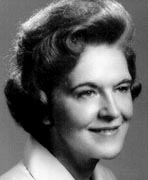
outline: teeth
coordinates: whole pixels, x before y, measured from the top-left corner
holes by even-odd
[[[99,132],[111,132],[115,130],[116,129],[111,129],[113,130],[102,130]]]
[[[107,134],[111,134],[115,132],[116,132],[116,130],[120,127],[113,127],[115,128],[111,128],[97,129],[91,129],[92,132],[96,133]]]
[[[102,129],[101,131],[105,132],[108,131],[113,131],[117,129],[119,127],[114,127],[116,128],[108,129]]]
[[[100,133],[105,134],[113,134],[111,133],[115,132],[116,129],[112,129],[114,130],[101,130]]]

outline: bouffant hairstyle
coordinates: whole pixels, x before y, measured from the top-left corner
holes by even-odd
[[[133,24],[131,18],[124,8],[119,3],[114,0],[63,0],[61,1],[57,1],[52,3],[32,16],[31,18],[21,25],[15,45],[14,55],[12,59],[13,68],[10,77],[7,82],[5,88],[5,94],[7,99],[7,103],[11,114],[17,123],[21,126],[37,140],[42,143],[46,143],[49,129],[48,123],[42,123],[48,120],[53,123],[52,116],[52,95],[54,88],[58,86],[64,79],[69,72],[74,68],[78,61],[80,56],[84,49],[89,44],[94,44],[98,45],[103,43],[111,45],[117,43],[119,44],[125,55],[130,73],[132,78],[132,85],[131,90],[132,98],[135,99],[139,94],[142,86],[136,80],[135,54],[131,47],[131,43],[133,34]]]

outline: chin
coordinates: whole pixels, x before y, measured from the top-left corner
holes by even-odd
[[[103,153],[102,154],[100,153],[102,155],[100,159],[113,159],[120,154],[123,148],[125,141],[126,133],[121,133],[119,137],[120,138],[110,140],[103,144],[102,143],[102,147],[100,147],[99,151]],[[127,133],[127,128],[126,131]]]
[[[102,152],[102,154],[99,150],[98,155],[99,159],[103,159],[108,160],[106,159],[110,160],[108,159],[113,159],[121,153],[123,147],[123,143],[121,146],[121,144],[119,145],[109,146],[105,147],[101,150]]]
[[[109,152],[104,155],[104,157],[100,158],[106,160],[110,160],[115,158],[119,155],[121,151],[116,151],[118,152]]]

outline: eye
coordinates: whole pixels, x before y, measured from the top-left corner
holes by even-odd
[[[78,92],[77,97],[80,98],[85,98],[94,96],[96,93],[94,90],[85,90]]]
[[[131,85],[122,85],[118,87],[117,86],[116,90],[122,93],[126,93],[130,91],[131,87]]]

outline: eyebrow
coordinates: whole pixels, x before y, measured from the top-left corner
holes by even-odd
[[[72,88],[71,89],[72,93],[75,89],[80,88],[86,86],[87,86],[97,89],[98,87],[99,86],[92,82],[83,82],[85,83],[81,83]],[[133,80],[131,79],[123,79],[123,80],[116,84],[115,86],[118,86],[122,84],[131,84],[132,86]]]
[[[118,83],[117,84],[116,86],[118,86],[122,84],[131,84],[132,86],[133,80],[131,79],[124,79]]]

